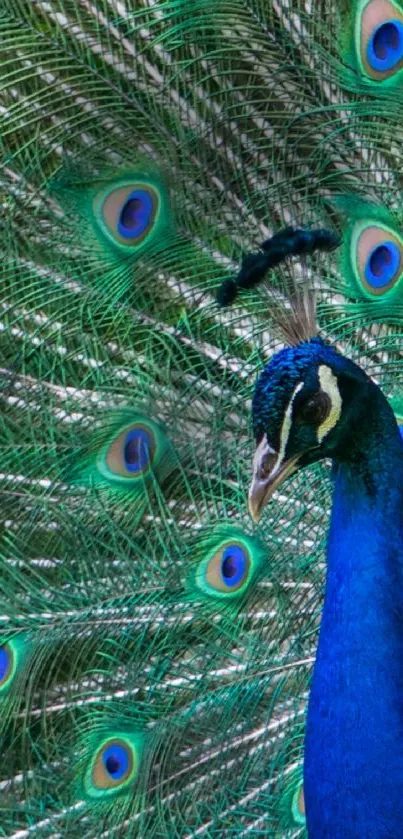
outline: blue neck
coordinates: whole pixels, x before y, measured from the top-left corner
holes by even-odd
[[[328,540],[326,592],[316,661],[309,703],[305,748],[304,786],[309,839],[400,839],[403,835],[403,448],[395,420],[381,394],[377,389],[378,411],[374,433],[361,429],[362,451],[355,451],[354,462],[337,462],[330,531]]]

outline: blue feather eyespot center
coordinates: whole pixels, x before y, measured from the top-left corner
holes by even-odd
[[[111,744],[105,751],[102,757],[104,766],[106,771],[113,781],[120,781],[128,771],[130,762],[128,751],[125,747],[119,744]]]
[[[118,222],[118,232],[124,239],[137,239],[143,236],[150,226],[153,219],[155,209],[153,199],[149,191],[145,189],[136,189],[127,198],[121,210]]]
[[[139,473],[145,470],[150,462],[153,444],[152,437],[146,429],[142,428],[137,428],[128,432],[124,444],[124,462],[126,470],[133,473]]]
[[[401,257],[399,249],[395,243],[391,241],[386,241],[376,246],[370,254],[365,267],[365,277],[369,286],[375,289],[381,289],[388,285],[393,279],[400,266]]]
[[[367,59],[371,68],[377,72],[386,72],[392,70],[403,58],[403,25],[401,21],[392,19],[383,22],[375,28],[368,43],[367,50]]]
[[[135,748],[123,738],[110,738],[99,748],[93,761],[90,765],[84,780],[84,784],[87,792],[91,797],[101,798],[105,795],[111,795],[123,791],[127,785],[134,780],[138,767],[138,755]]]
[[[10,672],[12,663],[12,658],[10,650],[6,646],[2,646],[0,649],[0,686],[7,678]]]
[[[223,551],[221,563],[221,572],[222,582],[227,586],[232,588],[238,585],[242,582],[248,569],[248,561],[245,550],[238,545],[230,545]]]
[[[212,531],[203,532],[194,546],[192,542],[192,555],[196,550],[195,562],[189,576],[189,587],[195,586],[209,597],[218,598],[229,603],[240,599],[246,592],[251,590],[253,584],[266,557],[266,553],[259,540],[250,536],[239,529],[231,525],[223,527],[220,525]]]

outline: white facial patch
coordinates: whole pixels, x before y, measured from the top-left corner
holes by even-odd
[[[281,463],[284,457],[285,452],[289,437],[292,424],[292,410],[294,401],[297,394],[303,387],[304,383],[300,382],[295,388],[285,413],[281,429],[279,455],[279,463]]]
[[[317,429],[317,438],[320,445],[326,436],[336,425],[340,417],[342,409],[342,400],[338,386],[336,377],[328,366],[322,365],[318,368],[318,373],[321,390],[326,393],[330,401],[331,409],[327,417]],[[285,413],[280,434],[280,444],[277,458],[270,475],[274,478],[282,465],[292,425],[292,412],[295,399],[300,390],[304,387],[304,382],[300,382],[295,388],[293,392]],[[254,455],[253,466],[255,472],[261,464],[263,456],[269,454],[275,454],[267,439],[263,439],[257,448]]]
[[[319,381],[322,389],[327,395],[330,401],[331,409],[328,415],[321,425],[317,428],[317,437],[320,445],[326,436],[335,426],[339,420],[342,409],[342,400],[338,386],[337,378],[329,367],[325,365],[321,365],[318,371]]]
[[[292,424],[292,410],[294,401],[297,394],[303,387],[304,382],[300,382],[295,388],[287,407],[282,424],[280,435],[280,443],[278,456],[272,471],[272,476],[274,477],[281,466],[283,461],[289,437]],[[256,455],[263,443],[263,440],[256,453]],[[265,442],[264,446],[268,446]]]

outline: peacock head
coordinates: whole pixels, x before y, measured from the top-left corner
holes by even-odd
[[[256,449],[253,462],[253,476],[249,492],[249,507],[252,518],[257,521],[263,508],[277,488],[294,472],[323,458],[343,457],[343,452],[351,452],[354,447],[351,438],[356,436],[371,392],[378,390],[365,373],[354,363],[337,352],[334,348],[316,337],[311,340],[283,350],[273,357],[258,379],[253,398],[252,414]]]

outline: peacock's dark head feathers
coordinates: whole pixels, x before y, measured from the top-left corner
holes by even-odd
[[[263,507],[278,486],[289,476],[299,469],[327,457],[343,457],[354,452],[354,442],[351,438],[357,436],[371,391],[377,389],[366,374],[354,363],[340,354],[336,349],[316,337],[309,341],[282,350],[272,358],[258,379],[253,398],[253,428],[257,446],[253,463],[253,476],[249,496],[249,504],[252,517],[257,520]]]

